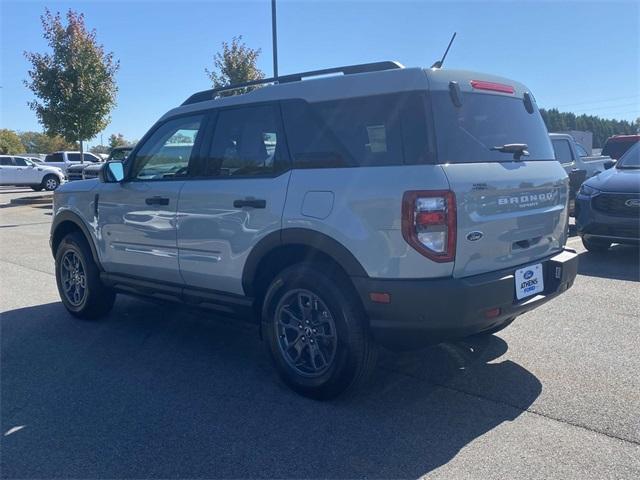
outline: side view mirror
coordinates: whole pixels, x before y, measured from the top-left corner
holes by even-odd
[[[100,170],[99,177],[101,182],[106,183],[118,183],[124,180],[124,164],[120,161],[111,161],[104,164]]]
[[[608,161],[604,163],[604,167],[605,169],[609,169],[613,167],[614,167],[615,163],[614,161]]]

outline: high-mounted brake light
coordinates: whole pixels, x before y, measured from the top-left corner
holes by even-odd
[[[503,93],[514,94],[515,90],[513,86],[508,85],[499,83],[477,80],[471,80],[470,83],[473,89],[483,90],[494,91]]]
[[[407,243],[424,256],[436,262],[449,262],[455,259],[456,233],[456,206],[454,193],[450,191],[409,191],[404,193],[402,208],[402,231],[403,237]]]

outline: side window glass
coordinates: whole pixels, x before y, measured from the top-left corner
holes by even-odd
[[[14,161],[16,166],[27,166],[27,163],[25,159],[17,157],[14,157]]]
[[[140,180],[159,180],[186,176],[188,170],[189,162],[198,133],[202,124],[203,115],[195,115],[171,120],[158,128],[145,142],[132,160],[132,169],[128,177]]]
[[[64,161],[62,153],[56,153],[54,154],[50,154],[45,157],[45,162],[62,162]]]
[[[0,157],[0,166],[11,166],[13,165],[12,158],[10,157]]]
[[[81,158],[80,153],[68,153],[67,156],[68,160],[72,162],[80,162]]]
[[[573,157],[571,151],[569,143],[567,140],[557,139],[559,140],[553,140],[552,142],[555,154],[556,160],[562,163],[569,163],[573,161]]]
[[[295,101],[282,103],[283,118],[294,168],[324,168],[348,166],[353,164],[349,154],[322,120],[312,110],[309,104],[303,101]]]
[[[277,109],[269,105],[223,110],[218,113],[212,144],[208,158],[204,162],[204,175],[210,177],[229,177],[271,175],[278,170],[283,157],[283,137],[280,131]]]

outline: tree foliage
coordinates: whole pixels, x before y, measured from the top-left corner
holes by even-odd
[[[50,136],[45,133],[30,131],[19,132],[20,139],[25,148],[26,153],[49,153],[61,150],[78,150],[78,145],[74,142],[70,142],[58,135]]]
[[[115,134],[111,134],[109,137],[108,141],[108,145],[110,149],[121,146],[126,146],[130,144],[125,138],[123,134],[119,133]]]
[[[549,132],[557,132],[570,130],[589,131],[593,133],[593,148],[602,148],[605,142],[610,136],[620,134],[632,134],[638,132],[640,128],[640,118],[633,122],[622,120],[608,119],[604,119],[597,116],[585,115],[586,114],[579,115],[569,112],[561,112],[556,108],[547,110],[540,108],[540,112]]]
[[[103,46],[97,43],[95,30],[87,30],[83,15],[70,10],[66,13],[66,26],[59,13],[53,14],[47,9],[42,17],[43,35],[51,49],[50,53],[24,52],[32,67],[28,72],[29,80],[25,80],[25,85],[31,89],[38,99],[29,103],[48,135],[60,135],[70,142],[90,139],[106,127],[110,121],[109,114],[115,103],[117,88],[115,81],[115,75],[119,67],[119,61],[115,60],[112,53],[105,53]]]
[[[20,137],[18,135],[15,131],[7,129],[0,129],[0,154],[16,154],[25,152],[25,148],[21,141]]]
[[[262,79],[264,78],[264,74],[257,66],[257,59],[261,53],[261,49],[253,49],[247,46],[242,40],[242,36],[232,37],[231,43],[226,42],[222,42],[222,50],[215,54],[213,63],[214,65],[213,71],[205,68],[205,72],[212,82],[213,88],[217,88]],[[220,93],[220,96],[227,96],[236,95],[248,92],[258,87],[249,87]]]

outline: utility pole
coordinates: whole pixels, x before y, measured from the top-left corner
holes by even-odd
[[[276,0],[271,0],[272,12],[272,31],[273,53],[273,66],[274,78],[277,79],[278,77],[278,68],[277,45],[277,37],[276,14]]]

